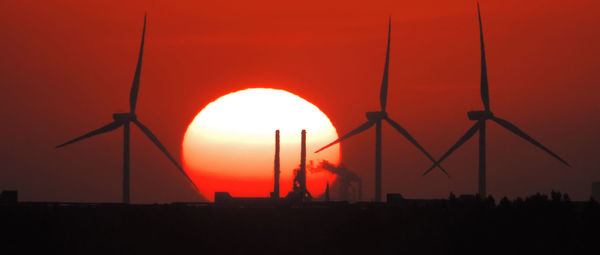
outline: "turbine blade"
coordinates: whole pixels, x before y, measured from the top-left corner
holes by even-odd
[[[524,139],[528,141],[534,145],[550,154],[552,156],[560,161],[567,166],[571,167],[566,161],[561,158],[556,154],[528,135],[513,124],[503,119],[497,117],[493,117],[492,120],[493,120],[500,125]]]
[[[483,32],[481,16],[480,11],[479,3],[477,3],[480,33],[481,55],[481,93],[482,101],[484,105],[486,111],[490,111],[488,84],[487,70],[485,50]]]
[[[375,121],[368,121],[366,122],[350,132],[334,141],[318,150],[314,153],[317,153],[339,142],[364,131],[366,130],[375,124]]]
[[[147,15],[145,15],[144,20],[143,30],[140,49],[138,59],[137,65],[130,94],[130,112],[133,113],[135,112],[139,87],[141,72],[142,65],[143,51],[145,38],[146,26],[146,21]]]
[[[390,45],[391,35],[391,16],[389,20],[388,34],[388,38],[386,52],[386,58],[382,82],[380,93],[380,99],[381,111],[384,112],[386,111],[387,98],[388,88],[388,84],[389,62]]]
[[[403,127],[391,119],[386,117],[386,121],[391,125],[400,133],[410,142],[422,152],[428,158],[435,164],[436,160],[414,139]],[[447,172],[441,165],[437,165],[442,172],[448,176],[450,175]]]
[[[457,142],[457,143],[452,146],[437,162],[426,171],[423,175],[426,175],[431,171],[450,155],[453,152],[468,140],[478,131],[479,127],[479,122],[476,122]]]
[[[79,137],[57,146],[54,148],[58,148],[63,147],[67,145],[93,136],[111,131],[115,129],[116,129],[122,125],[122,123],[114,122],[112,122],[102,127],[92,131]]]
[[[137,120],[134,120],[134,122],[142,131],[169,159],[186,178],[191,185],[194,189],[195,191],[199,193],[199,191],[197,187],[191,179],[175,159],[171,156],[167,150],[153,133],[147,127]]]

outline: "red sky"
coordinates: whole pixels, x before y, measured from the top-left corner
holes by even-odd
[[[55,151],[54,146],[110,121],[112,113],[127,111],[130,85],[135,67],[144,11],[149,15],[147,36],[137,114],[179,160],[182,140],[188,124],[207,103],[224,94],[249,87],[270,87],[288,90],[312,102],[328,115],[341,134],[365,121],[364,112],[377,110],[384,59],[388,16],[392,15],[392,36],[388,111],[391,117],[409,130],[434,157],[440,156],[472,125],[465,112],[483,108],[479,95],[479,44],[475,1],[309,1],[128,1],[21,1],[0,2],[0,56],[0,120],[3,125],[0,134],[0,189],[19,189],[21,201],[121,201],[122,132],[116,131]],[[600,96],[600,31],[599,2],[590,0],[562,1],[485,1],[481,3],[488,60],[491,106],[495,114],[514,123],[572,164],[574,168],[567,168],[545,153],[491,122],[488,126],[488,192],[495,196],[520,196],[559,189],[577,199],[588,199],[592,181],[600,181],[599,160]],[[383,192],[399,192],[408,197],[446,197],[450,191],[460,194],[477,192],[477,139],[472,139],[443,164],[451,173],[450,180],[437,172],[425,177],[420,174],[429,167],[430,162],[389,126],[383,126]],[[198,200],[193,192],[166,158],[137,129],[132,129],[132,202],[165,202]],[[342,143],[343,162],[363,178],[365,198],[373,197],[374,129]]]

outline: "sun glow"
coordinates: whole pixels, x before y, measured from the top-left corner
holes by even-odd
[[[324,192],[327,182],[331,182],[335,179],[334,175],[316,168],[320,161],[325,160],[337,165],[340,160],[340,148],[338,144],[317,154],[313,152],[339,137],[329,118],[314,105],[298,96],[283,90],[256,88],[239,91],[225,95],[210,103],[198,114],[188,127],[183,142],[183,161],[187,172],[206,198],[212,200],[215,191],[227,191],[234,196],[268,196],[273,189],[273,174],[275,135],[275,130],[280,129],[281,153],[281,174],[280,178],[281,196],[285,196],[292,189],[293,171],[300,165],[300,134],[302,129],[307,129],[307,187],[314,197]],[[311,160],[315,168],[311,169]]]

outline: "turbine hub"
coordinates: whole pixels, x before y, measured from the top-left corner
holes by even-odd
[[[366,118],[370,121],[374,121],[387,118],[387,116],[388,116],[386,112],[382,112],[380,111],[378,112],[367,112],[366,114]]]
[[[113,119],[117,122],[128,122],[136,120],[136,115],[133,113],[114,113],[113,115]]]
[[[480,110],[478,111],[471,111],[467,112],[468,118],[471,120],[476,120],[489,119],[493,117],[493,113],[489,111]]]

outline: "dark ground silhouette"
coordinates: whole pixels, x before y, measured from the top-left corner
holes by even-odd
[[[183,253],[212,254],[218,253],[237,254],[374,254],[456,254],[465,253],[498,254],[534,254],[549,253],[580,254],[587,250],[595,250],[600,236],[600,206],[592,200],[588,202],[571,202],[565,194],[553,193],[550,198],[540,194],[513,201],[503,199],[496,205],[493,199],[482,200],[451,197],[446,200],[404,200],[391,203],[373,203],[317,202],[294,206],[246,204],[242,207],[234,205],[194,204],[140,205],[106,204],[15,203],[0,205],[0,225],[3,235],[1,243],[3,254],[22,253],[32,250],[41,250],[47,253],[104,254],[174,254]]]

